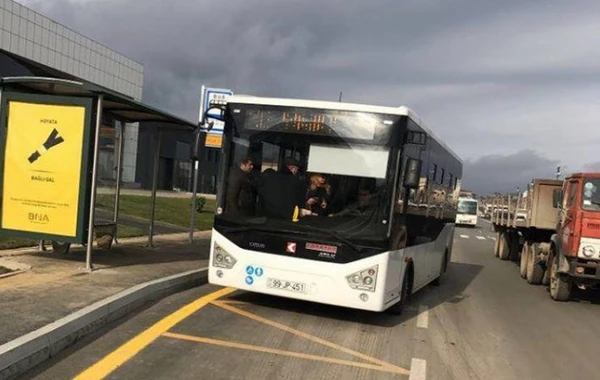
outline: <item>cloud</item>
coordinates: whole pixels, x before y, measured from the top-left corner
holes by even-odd
[[[463,187],[481,195],[485,195],[495,192],[504,192],[515,191],[516,187],[520,187],[520,189],[525,189],[527,184],[533,179],[540,178],[555,178],[556,168],[559,164],[557,160],[553,160],[539,155],[534,151],[529,149],[506,155],[488,155],[472,160],[466,160],[464,168],[464,172]]]
[[[599,172],[600,170],[600,161],[597,161],[589,163],[585,165],[584,166],[584,170],[582,171],[593,172]]]
[[[566,3],[562,0],[482,2],[477,0],[365,1],[335,0],[312,1],[240,0],[174,0],[167,3],[161,0],[25,0],[26,4],[145,65],[144,101],[191,119],[197,118],[200,88],[202,84],[230,88],[239,93],[273,96],[336,100],[341,90],[345,101],[370,103],[392,106],[407,105],[419,114],[431,129],[462,157],[474,163],[494,157],[518,157],[524,150],[536,157],[571,167],[578,167],[595,160],[600,138],[596,131],[600,121],[599,95],[600,59],[600,2],[594,0]],[[474,186],[486,187],[489,180],[477,184],[478,173],[470,173],[468,166],[464,172]],[[497,183],[509,183],[511,179],[500,177]]]

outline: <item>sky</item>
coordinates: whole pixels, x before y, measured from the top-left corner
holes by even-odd
[[[563,166],[563,173],[599,169],[600,121],[600,1],[523,0],[373,0],[19,0],[25,5],[143,64],[145,68],[143,101],[192,120],[198,118],[199,94],[202,85],[229,88],[235,92],[263,96],[292,97],[337,101],[341,91],[344,101],[391,106],[407,105],[464,160],[463,186],[481,194],[522,188],[533,178],[553,178],[558,165]]]

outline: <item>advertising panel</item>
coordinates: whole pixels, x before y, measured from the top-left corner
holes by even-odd
[[[1,184],[2,194],[0,224],[2,230],[24,233],[28,236],[42,238],[57,238],[63,241],[83,241],[83,232],[85,223],[87,190],[90,182],[87,175],[87,157],[90,149],[89,140],[91,102],[86,99],[74,99],[29,95],[24,99],[18,99],[25,94],[16,95],[4,93],[2,115],[2,163]]]

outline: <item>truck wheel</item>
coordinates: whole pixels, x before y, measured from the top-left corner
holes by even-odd
[[[571,279],[567,276],[563,274],[558,273],[558,269],[559,257],[555,254],[552,261],[550,271],[550,295],[553,300],[564,302],[569,300],[571,296],[572,288],[572,283]]]
[[[537,243],[533,243],[530,247],[530,251],[528,256],[526,272],[526,278],[528,283],[533,285],[537,285],[541,284],[544,273],[544,269],[541,264],[540,257],[540,251]]]
[[[516,261],[519,257],[519,237],[517,233],[515,232],[514,234],[510,234],[509,245],[510,249],[509,258],[512,261]]]
[[[520,262],[520,273],[521,277],[525,279],[527,276],[527,263],[529,258],[528,257],[530,253],[531,248],[530,246],[530,242],[527,241],[523,246],[521,253]]]
[[[506,232],[504,232],[500,240],[499,251],[498,255],[501,260],[508,260],[510,255],[510,234]]]
[[[497,257],[499,256],[499,251],[500,241],[502,237],[502,236],[501,232],[497,232],[496,235],[495,243],[494,248],[494,256]]]
[[[550,283],[550,275],[551,267],[549,266],[547,266],[544,271],[544,274],[542,278],[542,285],[544,286],[548,286]]]
[[[544,275],[542,281],[542,285],[547,286],[551,285],[550,284],[552,261],[553,263],[555,253],[554,248],[553,246],[550,246],[546,261],[544,266],[545,268]]]

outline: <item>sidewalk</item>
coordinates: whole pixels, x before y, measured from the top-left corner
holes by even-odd
[[[73,247],[68,255],[55,254],[51,252],[39,253],[34,248],[0,252],[1,260],[16,262],[32,268],[26,272],[0,279],[0,327],[0,345],[33,331],[109,296],[113,295],[138,284],[187,271],[206,267],[210,240],[210,231],[195,233],[195,244],[189,245],[187,233],[155,236],[154,241],[155,248],[145,248],[147,237],[124,239],[109,251],[95,250],[93,256],[94,272],[90,274],[83,271],[85,264],[85,250],[81,247]]]

